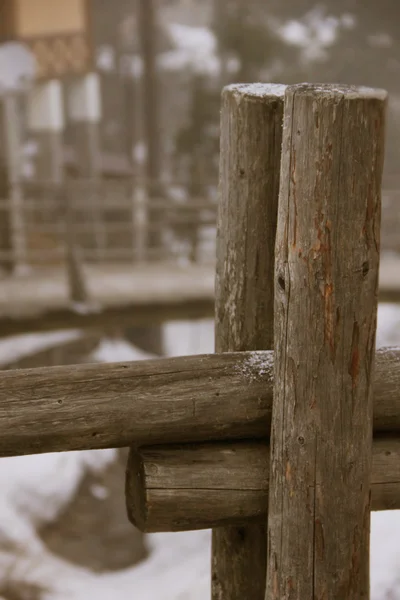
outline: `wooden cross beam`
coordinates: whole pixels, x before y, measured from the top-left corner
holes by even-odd
[[[248,522],[266,519],[268,505],[270,448],[266,441],[246,441],[156,446],[133,448],[130,453],[126,481],[126,499],[129,518],[134,525],[143,532],[182,531],[219,527],[228,525],[243,526]],[[374,511],[400,509],[400,436],[390,435],[374,437],[371,486],[372,502],[371,507]]]
[[[11,370],[0,373],[0,457],[66,451],[135,446],[162,445],[211,441],[236,441],[250,439],[258,440],[269,437],[273,399],[273,351],[226,353],[100,365],[87,365]],[[400,349],[377,350],[374,380],[374,438],[377,440],[388,435],[400,436]]]

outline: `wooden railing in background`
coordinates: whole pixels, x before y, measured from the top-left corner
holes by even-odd
[[[213,262],[215,255],[217,201],[203,198],[190,198],[179,201],[169,197],[147,199],[142,192],[143,185],[127,177],[114,180],[72,180],[60,186],[43,182],[25,184],[20,187],[22,217],[13,223],[7,218],[10,207],[10,199],[0,198],[0,212],[3,224],[8,222],[13,229],[18,228],[11,236],[2,231],[0,237],[6,237],[0,247],[0,263],[7,267],[17,262],[32,265],[51,265],[63,263],[66,256],[68,226],[71,235],[70,240],[78,247],[81,260],[91,262],[132,261],[138,263],[171,260],[186,260],[190,262]],[[400,252],[400,190],[382,190],[382,226],[381,247],[383,252]],[[150,232],[156,232],[160,241],[157,245],[148,245]],[[14,239],[24,239],[17,249],[6,245]],[[25,256],[16,257],[22,250]]]
[[[18,235],[24,238],[25,256],[18,259],[26,264],[52,264],[62,261],[65,256],[67,243],[78,246],[82,260],[93,262],[116,260],[138,262],[182,258],[186,257],[193,262],[207,260],[206,255],[215,255],[216,201],[192,198],[184,201],[178,201],[168,198],[147,198],[139,191],[134,192],[132,179],[119,181],[74,180],[59,186],[38,182],[23,185],[22,217],[19,221]],[[3,244],[0,253],[0,263],[12,264],[15,259],[15,249]],[[11,200],[0,199],[0,210],[6,217]],[[150,233],[159,233],[156,237],[160,242],[156,245],[149,243]]]

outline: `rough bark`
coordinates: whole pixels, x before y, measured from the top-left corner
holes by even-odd
[[[245,441],[191,445],[143,447],[131,450],[126,477],[126,497],[128,513],[131,522],[143,532],[184,531],[230,525],[244,526],[247,522],[266,518],[268,504],[269,482],[269,446],[264,442],[249,442]],[[371,486],[371,510],[400,509],[400,437],[389,437],[374,438]]]
[[[288,88],[286,92],[276,252],[275,289],[275,378],[271,441],[271,454],[267,599],[313,600],[317,598],[359,600],[369,598],[369,552],[372,419],[372,382],[374,362],[379,259],[380,197],[384,142],[385,91],[360,88],[306,84]]]
[[[86,365],[14,370],[0,373],[0,456],[127,446],[131,444],[145,445],[263,438],[270,433],[273,383],[272,374],[273,352],[247,353],[243,352],[124,363]],[[400,349],[377,352],[374,389],[374,436],[389,432],[400,433]]]
[[[218,221],[216,295],[216,352],[272,349],[273,340],[273,291],[274,251],[279,183],[284,85],[232,85],[224,90],[222,97],[220,177],[220,199]],[[230,527],[213,529],[212,572],[212,600],[240,600],[247,598],[262,600],[264,596],[266,560],[266,527],[256,524],[240,528]]]

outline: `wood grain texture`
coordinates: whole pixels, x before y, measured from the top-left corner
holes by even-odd
[[[136,362],[99,365],[86,365],[15,370],[0,373],[0,456],[127,446],[230,439],[261,438],[269,434],[271,422],[273,383],[273,352],[260,352],[227,353]],[[400,349],[383,349],[376,353],[374,396],[374,433],[387,432],[400,432]]]
[[[0,456],[90,448],[122,447],[134,444],[149,444],[212,439],[220,434],[223,438],[246,436],[256,429],[261,433],[263,429],[261,423],[271,402],[262,402],[260,398],[265,397],[264,385],[266,378],[271,378],[272,355],[257,361],[252,354],[212,355],[99,365],[87,365],[12,371],[0,374]],[[253,405],[255,421],[247,429],[248,405]]]
[[[269,482],[269,446],[264,442],[244,442],[234,442],[143,447],[131,449],[126,476],[126,499],[128,515],[132,523],[143,532],[184,531],[231,525],[242,527],[249,522],[266,518],[268,504]],[[400,437],[379,437],[374,439],[371,484],[371,502],[372,510],[400,509]]]
[[[375,345],[381,201],[380,196],[384,143],[385,92],[344,86],[308,85],[291,86],[286,91],[276,252],[275,295],[275,379],[272,424],[268,540],[268,576],[266,597],[270,600],[312,600],[316,598],[360,600],[369,598],[369,551],[372,420],[372,382]]]
[[[274,264],[274,253],[279,185],[279,173],[281,149],[284,86],[259,85],[231,85],[222,92],[220,167],[220,197],[218,217],[215,314],[216,318],[216,352],[272,349],[273,344]],[[241,600],[245,598],[264,599],[266,560],[266,527],[261,523],[238,529],[234,527],[213,529],[212,542],[212,600]]]

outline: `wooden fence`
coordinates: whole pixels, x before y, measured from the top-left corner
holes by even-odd
[[[0,264],[11,267],[17,264],[28,264],[32,266],[63,264],[72,243],[78,249],[82,261],[94,263],[118,261],[134,263],[173,260],[186,257],[192,262],[204,262],[215,259],[215,247],[216,201],[204,198],[174,198],[167,192],[178,184],[166,186],[164,197],[149,195],[146,183],[130,177],[117,180],[71,179],[58,184],[37,181],[14,184],[7,193],[0,197],[0,213],[3,225],[0,234]],[[20,202],[18,207],[13,206],[16,186]],[[17,209],[19,219],[11,218]]]
[[[352,87],[303,84],[286,88],[275,85],[243,85],[226,88],[223,94],[216,292],[216,354],[136,363],[11,371],[0,375],[0,452],[1,456],[131,445],[126,477],[126,500],[129,517],[142,531],[180,531],[213,526],[212,600],[276,600],[284,598],[353,600],[368,599],[370,510],[400,509],[400,349],[375,350],[381,186],[386,95],[383,91]]]

